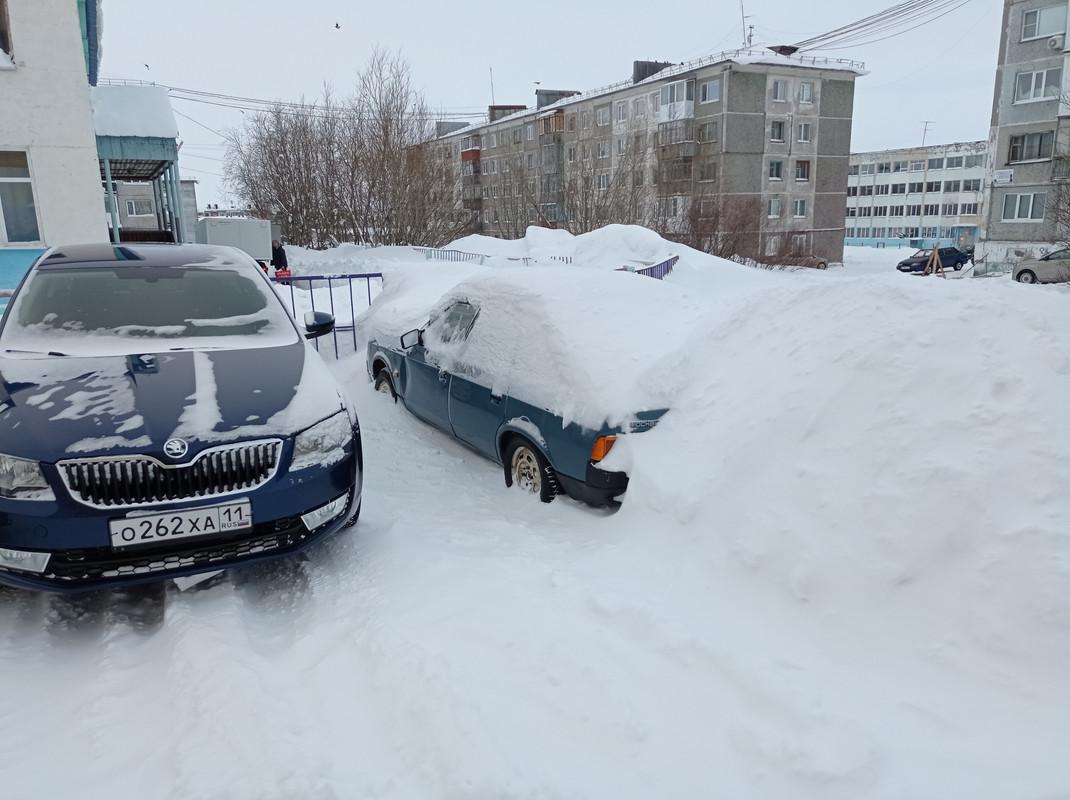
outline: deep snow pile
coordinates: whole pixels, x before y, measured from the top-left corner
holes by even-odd
[[[10,797],[265,798],[722,798],[1052,800],[1070,795],[1065,743],[1070,740],[1070,467],[1065,452],[1070,441],[1070,323],[1062,287],[1022,286],[1003,278],[946,280],[896,274],[900,252],[861,251],[824,272],[765,273],[689,252],[666,282],[673,291],[705,301],[700,313],[684,314],[658,365],[635,378],[662,391],[671,410],[654,430],[623,439],[610,456],[631,462],[632,485],[619,512],[606,514],[561,498],[547,507],[504,487],[501,471],[371,390],[361,352],[336,364],[361,413],[366,469],[364,511],[357,525],[302,560],[238,572],[200,592],[166,591],[166,615],[143,632],[127,621],[128,598],[94,598],[74,603],[0,590],[0,674],[9,690],[0,714],[0,763]],[[437,268],[413,251],[359,253],[337,272],[383,271],[386,285]],[[599,265],[656,259],[648,231],[599,231]],[[582,251],[588,242],[554,235],[553,247]],[[495,257],[542,246],[541,232]]]

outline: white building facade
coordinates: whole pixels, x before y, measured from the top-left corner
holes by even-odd
[[[49,245],[64,242],[108,242],[108,232],[101,203],[101,184],[87,74],[87,64],[78,7],[70,0],[0,0],[0,268],[6,263],[28,264]]]
[[[984,206],[984,190],[988,142],[972,142],[851,154],[848,174],[845,243],[852,246],[890,247],[973,246],[978,241]]]

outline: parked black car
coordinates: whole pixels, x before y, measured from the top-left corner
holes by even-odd
[[[333,330],[331,315],[311,311],[296,325],[255,261],[235,248],[198,245],[92,245],[52,248],[32,266],[0,321],[0,584],[68,593],[182,577],[290,555],[343,528],[359,511],[362,480],[361,441],[355,410],[307,340]]]
[[[970,261],[971,257],[970,253],[955,247],[940,247],[938,251],[941,264],[945,269],[951,268],[958,272],[964,265]],[[897,264],[897,270],[901,272],[923,272],[929,262],[932,252],[932,248],[919,250]]]

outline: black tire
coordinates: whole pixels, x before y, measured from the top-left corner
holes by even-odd
[[[1030,270],[1022,270],[1016,277],[1016,281],[1027,284],[1033,284],[1037,283],[1037,278],[1035,273]]]
[[[540,500],[545,503],[550,503],[561,490],[555,471],[541,451],[525,438],[515,437],[507,444],[504,453],[504,468],[506,485],[511,486],[515,484],[522,490],[539,495]]]
[[[954,271],[959,271],[963,268],[964,264],[963,262],[957,262],[953,267]]]
[[[386,394],[390,394],[395,401],[397,400],[397,395],[394,389],[390,375],[387,369],[383,368],[378,371],[375,378],[374,385],[376,391]]]

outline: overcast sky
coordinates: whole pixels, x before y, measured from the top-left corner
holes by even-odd
[[[535,88],[586,91],[630,78],[633,60],[685,61],[740,47],[744,41],[743,14],[757,45],[798,42],[895,6],[895,0],[809,3],[793,0],[723,0],[709,5],[675,0],[652,5],[644,0],[544,0],[538,4],[490,3],[461,4],[427,0],[373,4],[348,0],[185,0],[179,3],[148,4],[141,0],[104,0],[102,78],[133,79],[228,95],[286,101],[317,98],[326,82],[341,96],[353,89],[354,77],[376,45],[399,51],[409,64],[413,80],[433,108],[460,115],[484,113],[490,103],[534,105]],[[852,151],[861,151],[921,145],[981,140],[988,137],[1002,10],[1002,0],[971,0],[965,5],[907,34],[847,49],[812,51],[809,55],[860,60],[870,72],[856,82]],[[181,141],[181,177],[198,179],[198,204],[230,202],[221,183],[224,132],[241,125],[242,112],[212,104],[173,100]]]

